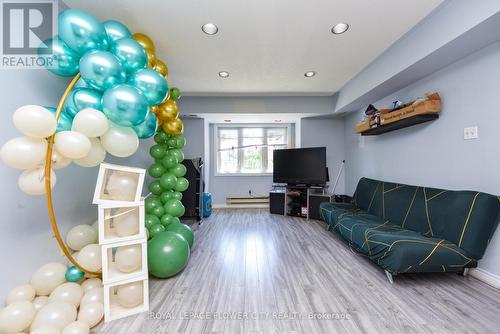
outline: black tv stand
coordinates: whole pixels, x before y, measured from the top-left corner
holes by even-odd
[[[319,219],[319,202],[324,201],[330,201],[330,196],[326,194],[326,186],[316,186],[300,184],[295,185],[290,185],[275,187],[270,194],[270,213],[278,214],[286,216],[299,217],[308,219],[312,218]]]

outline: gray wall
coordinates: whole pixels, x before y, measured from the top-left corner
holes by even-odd
[[[375,103],[376,107],[387,107],[395,98],[406,102],[417,96],[422,96],[425,91],[436,91],[440,93],[443,103],[443,108],[439,119],[433,122],[420,125],[373,137],[364,137],[354,134],[352,126],[361,119],[361,111],[345,119],[345,139],[347,167],[346,172],[346,191],[352,194],[359,178],[365,176],[390,181],[451,189],[468,189],[500,194],[500,179],[498,175],[500,168],[500,158],[498,153],[500,114],[498,101],[500,82],[500,43],[498,42],[433,74]],[[497,257],[500,252],[500,232],[497,231],[479,267],[489,272],[500,276],[500,262]],[[479,126],[479,139],[463,141],[463,128],[475,125]]]
[[[327,165],[329,169],[330,184],[333,186],[336,177],[340,169],[342,160],[345,160],[344,141],[344,121],[341,119],[301,119],[301,147],[311,147],[326,146],[327,150]],[[335,191],[336,194],[344,194],[345,190],[344,183],[344,173],[342,173]]]
[[[186,158],[195,158],[200,157],[204,158],[204,120],[200,118],[183,118],[184,128],[184,136],[186,139],[186,145],[183,150]]]

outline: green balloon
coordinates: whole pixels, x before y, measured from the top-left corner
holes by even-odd
[[[179,149],[176,148],[174,149],[169,150],[169,154],[175,156],[177,158],[177,162],[180,163],[184,160],[184,153]]]
[[[154,141],[159,144],[166,144],[169,137],[166,133],[162,131],[158,131],[156,135],[154,137]]]
[[[181,217],[185,212],[185,208],[179,200],[175,199],[170,199],[164,206],[166,213],[167,213],[175,217]]]
[[[164,190],[161,186],[159,180],[155,180],[151,182],[148,187],[148,190],[155,195],[161,195]]]
[[[173,232],[166,231],[158,234],[148,242],[148,268],[150,273],[154,276],[160,278],[165,278],[173,276],[180,272],[186,265],[189,259],[190,251],[187,241],[178,234]]]
[[[176,87],[172,87],[170,90],[169,95],[170,99],[174,100],[178,100],[182,95],[181,91]]]
[[[160,179],[160,184],[164,190],[170,190],[172,189],[176,186],[177,180],[177,178],[171,173],[167,172],[163,174]]]
[[[156,224],[160,224],[160,220],[159,218],[155,216],[150,214],[146,214],[144,218],[145,218],[145,226],[149,231],[151,227]]]
[[[162,202],[164,204],[174,197],[172,197],[174,193],[172,190],[166,190],[162,192],[160,196],[160,199]]]
[[[173,223],[175,223],[175,219],[173,218],[175,218],[179,219],[177,217],[173,217],[173,216],[167,213],[168,214],[163,215],[160,220],[161,224],[166,227],[167,226]]]
[[[176,146],[176,142],[175,137],[172,137],[168,139],[167,144],[169,148],[173,149],[177,148]]]
[[[150,227],[149,232],[149,236],[152,238],[156,235],[160,233],[165,231],[165,227],[160,223],[161,224],[154,224],[154,225]]]
[[[160,199],[158,197],[154,196],[151,196],[145,199],[145,209],[146,213],[151,214],[154,209],[158,207],[162,207],[162,203]]]
[[[174,167],[178,162],[177,158],[175,156],[168,154],[161,160],[162,165],[166,168],[169,169]]]
[[[167,150],[163,145],[157,144],[155,145],[153,145],[150,149],[150,154],[153,158],[157,159],[161,159],[167,154]]]
[[[172,220],[172,224],[174,224],[179,223],[180,225],[181,221],[178,217],[173,217]]]
[[[149,175],[155,178],[159,178],[160,176],[166,172],[166,168],[161,164],[157,163],[153,163],[148,169],[148,171]]]
[[[181,149],[186,145],[186,141],[185,137],[181,134],[177,135],[175,137],[176,144],[175,145],[176,148]]]
[[[186,174],[187,170],[185,166],[182,164],[176,164],[173,168],[169,170],[171,173],[177,177],[182,177]]]
[[[165,208],[162,206],[158,206],[160,207],[154,207],[156,208],[152,209],[150,213],[154,215],[159,218],[161,218],[165,213]]]
[[[184,192],[189,187],[189,183],[187,179],[183,177],[178,177],[177,180],[175,187],[174,186],[175,191],[182,192]]]
[[[175,191],[170,195],[171,199],[176,199],[180,201],[181,201],[183,196],[181,192]]]
[[[174,223],[176,224],[171,224],[165,227],[166,231],[169,231],[177,233],[181,235],[188,243],[191,249],[192,246],[194,241],[194,235],[191,229],[188,225],[180,223]]]

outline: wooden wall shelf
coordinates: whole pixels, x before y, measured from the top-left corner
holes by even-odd
[[[419,124],[427,122],[432,121],[439,118],[439,114],[425,114],[421,115],[417,115],[407,118],[385,125],[378,126],[365,131],[360,134],[363,136],[369,136],[378,135],[408,127]]]

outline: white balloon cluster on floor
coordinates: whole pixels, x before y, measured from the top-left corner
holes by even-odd
[[[0,151],[0,157],[9,167],[26,170],[19,176],[18,185],[25,193],[32,195],[40,195],[45,194],[45,177],[44,165],[48,144],[46,139],[55,133],[54,144],[51,160],[51,188],[56,185],[56,176],[53,170],[66,167],[72,162],[82,167],[93,167],[98,165],[106,158],[106,152],[118,157],[126,157],[135,153],[139,144],[139,139],[136,133],[130,128],[122,127],[110,122],[102,111],[91,108],[86,108],[79,111],[73,119],[71,130],[57,131],[57,123],[54,113],[44,107],[35,105],[26,105],[16,110],[13,116],[13,122],[16,128],[25,136],[12,139],[4,144]]]

